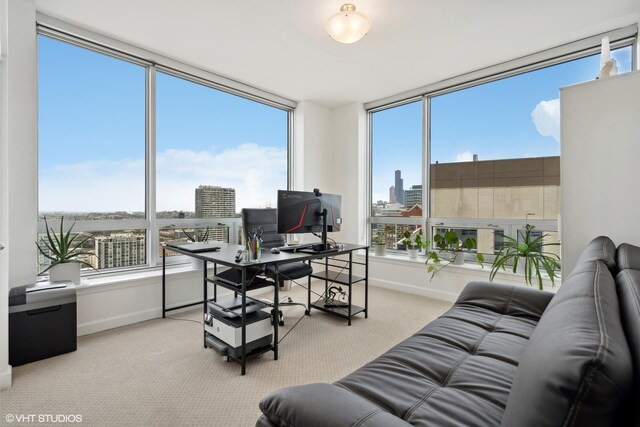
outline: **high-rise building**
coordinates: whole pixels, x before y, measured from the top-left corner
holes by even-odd
[[[391,186],[389,189],[389,203],[395,203],[397,202],[396,197],[395,186]]]
[[[195,213],[197,218],[205,218],[228,217],[235,216],[236,204],[235,189],[231,188],[225,188],[217,186],[200,185],[195,191]]]
[[[146,255],[145,236],[128,233],[121,233],[105,236],[97,236],[94,238],[95,244],[95,260],[93,265],[98,269],[124,267],[145,264]]]
[[[410,208],[416,205],[422,206],[422,185],[414,185],[409,189],[405,190],[405,203],[406,208]]]
[[[396,169],[395,174],[395,188],[396,202],[403,205],[405,204],[404,195],[403,183],[403,179],[401,177],[401,171]]]

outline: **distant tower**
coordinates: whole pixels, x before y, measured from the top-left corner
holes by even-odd
[[[396,169],[395,174],[395,196],[397,203],[404,205],[405,202],[404,197],[403,180],[401,177],[401,171]]]
[[[389,203],[395,203],[397,202],[396,197],[396,193],[394,185],[389,188]]]
[[[195,191],[195,217],[201,218],[231,217],[235,215],[236,206],[235,205],[235,189],[215,186],[200,185]]]

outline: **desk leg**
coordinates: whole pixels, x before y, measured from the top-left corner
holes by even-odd
[[[203,292],[204,296],[203,301],[203,309],[205,316],[207,312],[208,285],[207,280],[207,263],[208,262],[204,261],[203,272],[203,288],[204,288]],[[203,332],[203,340],[204,348],[207,348],[206,337],[206,332]]]
[[[368,247],[365,251],[365,284],[365,303],[364,308],[365,318],[368,318],[368,278],[369,256],[369,252]]]
[[[203,295],[204,305],[203,310],[205,314],[207,312],[208,292],[208,284],[207,279],[208,275],[207,270],[207,264],[205,260],[203,268]]]
[[[166,297],[166,256],[166,250],[164,246],[162,248],[162,318],[166,318],[166,305],[165,301]]]
[[[308,280],[308,288],[307,286],[308,292],[308,300],[307,307],[308,315],[312,314],[311,313],[311,275],[307,276]],[[309,265],[311,265],[311,261],[309,261]]]
[[[273,343],[274,360],[278,360],[278,337],[279,319],[280,321],[279,314],[279,272],[278,267],[279,266],[275,265],[275,272],[274,309],[274,318],[273,322],[274,334],[274,345]]]
[[[241,278],[242,284],[242,311],[241,334],[241,375],[246,375],[246,268],[242,268]]]
[[[352,300],[353,287],[352,282],[352,272],[353,264],[352,259],[353,251],[349,252],[349,267],[348,280],[349,284],[348,307],[348,326],[351,326],[351,322]]]

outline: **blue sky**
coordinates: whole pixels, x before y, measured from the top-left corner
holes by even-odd
[[[39,35],[39,211],[143,211],[145,198],[145,67],[83,49]],[[158,72],[156,116],[157,210],[194,210],[194,188],[201,184],[236,187],[237,208],[275,205],[276,190],[286,188],[287,112]],[[559,155],[557,98],[561,86],[594,79],[599,70],[599,56],[593,56],[492,83],[432,98],[432,161],[448,162],[470,160],[472,154],[478,154],[481,160]],[[422,102],[414,103],[375,113],[373,125],[373,200],[387,200],[395,169],[402,170],[405,188],[421,183]],[[613,53],[622,72],[631,69],[631,48]]]
[[[432,98],[431,103],[431,162],[438,161],[442,163],[471,160],[473,154],[478,154],[480,160],[504,159],[526,157],[556,156],[560,154],[559,133],[559,88],[565,86],[594,79],[599,73],[599,54],[555,66]],[[375,113],[373,120],[373,200],[389,200],[389,187],[394,184],[394,170],[401,169],[405,188],[421,183],[422,103],[418,102]],[[621,72],[631,70],[631,47],[612,52]]]
[[[71,211],[143,211],[145,198],[145,67],[83,49],[43,36],[39,36],[39,163],[40,211],[62,210]],[[287,112],[159,72],[157,78],[156,130],[157,210],[194,210],[194,190],[199,185],[218,185],[236,188],[237,208],[275,204],[277,190],[286,188]]]

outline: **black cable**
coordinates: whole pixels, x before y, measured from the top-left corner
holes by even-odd
[[[184,321],[188,321],[197,323],[201,325],[204,325],[204,323],[196,320],[191,319],[179,318],[172,317],[168,316],[166,316],[167,319],[176,320]]]
[[[302,319],[307,316],[303,314],[298,320],[284,336],[282,336],[278,342],[279,345],[289,333],[295,329],[295,328],[302,320]]]

